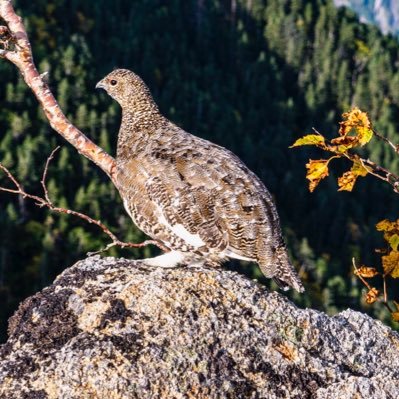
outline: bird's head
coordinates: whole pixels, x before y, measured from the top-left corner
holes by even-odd
[[[97,83],[96,88],[102,88],[123,107],[126,106],[132,108],[142,105],[143,106],[147,106],[154,103],[149,89],[140,77],[131,71],[126,69],[116,69],[110,73]]]

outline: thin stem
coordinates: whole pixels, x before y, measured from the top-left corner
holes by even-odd
[[[355,270],[356,271],[355,274],[363,283],[369,291],[370,291],[372,287],[371,287],[365,279],[358,273],[358,269],[355,262],[355,258],[352,258],[352,263]]]
[[[372,129],[374,135],[380,140],[384,142],[390,146],[396,153],[399,153],[399,146],[393,143],[387,138],[383,136],[378,132],[374,129]]]
[[[399,193],[399,176],[398,176],[386,169],[378,165],[374,162],[369,159],[365,159],[360,157],[356,154],[352,154],[348,149],[347,151],[339,154],[338,157],[344,156],[348,159],[353,162],[358,161],[365,167],[370,174],[387,183],[391,185],[395,193]],[[389,140],[381,135],[373,129],[375,136],[386,143],[394,149],[396,153],[399,153],[399,147],[394,144]],[[313,127],[312,130],[317,134],[324,137],[317,129]],[[327,149],[325,148],[320,146],[321,149]]]
[[[54,156],[59,147],[56,147],[51,153],[46,162],[41,182],[44,194],[44,198],[26,192],[21,185],[9,170],[9,169],[0,162],[0,168],[16,187],[16,189],[13,189],[0,186],[0,191],[2,191],[20,195],[24,198],[28,198],[34,200],[39,207],[47,207],[53,212],[75,216],[82,219],[91,224],[98,226],[105,234],[109,236],[112,241],[106,248],[95,253],[103,252],[114,246],[118,246],[122,248],[139,248],[148,245],[156,245],[162,250],[167,252],[169,249],[159,242],[155,240],[147,240],[141,243],[124,242],[118,239],[105,224],[98,220],[96,220],[80,212],[79,212],[65,208],[55,206],[51,200],[46,185],[48,170],[50,163],[54,158]]]
[[[323,137],[325,137],[314,127],[312,127],[312,130],[317,134]]]
[[[394,313],[388,302],[387,297],[386,277],[387,276],[383,275],[383,302],[382,300],[383,305],[387,308],[390,313]],[[364,278],[358,273],[358,269],[355,262],[355,258],[352,258],[352,263],[355,270],[355,275],[359,278],[369,291],[372,289],[372,288]]]
[[[41,183],[45,197],[46,201],[50,204],[52,205],[52,203],[49,197],[48,192],[46,185],[46,181],[48,170],[49,165],[50,163],[53,159],[55,154],[60,148],[60,146],[57,146],[51,153],[49,157],[47,159],[43,173],[41,181]]]
[[[362,158],[357,155],[353,154],[347,151],[341,155],[353,162],[357,161],[362,163],[365,168],[370,174],[387,183],[391,185],[394,192],[399,194],[399,177],[388,170],[378,165],[369,159]]]
[[[384,302],[387,303],[387,292],[386,281],[386,277],[387,276],[383,275],[383,287],[384,297],[383,295],[384,299]]]

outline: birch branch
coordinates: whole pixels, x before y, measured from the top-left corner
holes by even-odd
[[[31,47],[25,27],[21,17],[16,14],[10,0],[0,0],[0,18],[5,21],[5,25],[0,25],[0,57],[9,61],[17,67],[26,83],[30,88],[39,102],[52,128],[77,149],[79,153],[92,161],[104,171],[116,186],[115,174],[116,160],[94,143],[69,121],[62,111],[44,78],[44,75],[40,75],[34,63]],[[0,161],[0,167],[16,188],[0,187],[0,191],[12,193],[35,201],[39,207],[47,207],[52,211],[76,216],[98,226],[106,234],[111,238],[112,242],[105,248],[95,253],[103,252],[114,246],[118,246],[124,248],[143,247],[150,244],[158,246],[163,251],[169,250],[159,242],[154,240],[148,240],[141,243],[127,243],[119,240],[101,221],[93,219],[86,215],[76,211],[55,206],[50,199],[46,185],[46,179],[49,165],[56,150],[54,150],[47,160],[41,182],[44,194],[44,198],[26,192],[18,181],[8,169]]]
[[[115,159],[94,143],[70,122],[61,110],[49,87],[37,70],[34,63],[31,47],[24,24],[21,17],[16,14],[10,0],[0,0],[0,16],[6,24],[6,26],[0,26],[0,57],[6,59],[12,63],[18,68],[26,83],[31,89],[40,103],[51,126],[55,130],[77,149],[79,153],[92,161],[104,171],[111,179],[115,183],[114,177]]]

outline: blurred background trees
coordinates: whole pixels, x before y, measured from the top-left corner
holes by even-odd
[[[383,244],[373,225],[383,218],[396,219],[399,214],[399,202],[389,188],[372,179],[361,179],[352,193],[337,193],[333,177],[323,182],[318,191],[310,195],[304,181],[306,163],[315,150],[293,151],[287,148],[298,137],[311,132],[312,125],[332,136],[342,112],[354,105],[367,110],[377,129],[396,143],[399,121],[399,42],[395,37],[382,35],[378,28],[360,23],[353,11],[335,7],[332,0],[170,0],[110,1],[100,0],[17,0],[17,11],[25,18],[39,72],[49,71],[50,84],[65,113],[81,129],[107,151],[113,154],[121,115],[116,103],[94,89],[95,83],[116,66],[132,69],[145,79],[164,114],[187,130],[231,149],[258,174],[275,197],[292,257],[307,285],[307,294],[293,297],[298,304],[332,312],[348,307],[369,311],[384,320],[390,320],[383,307],[367,308],[361,301],[361,284],[352,274],[351,258],[355,256],[365,262],[377,262],[372,249]],[[0,65],[0,159],[13,171],[29,192],[40,192],[39,181],[46,158],[56,145],[64,145],[49,171],[49,189],[54,203],[80,211],[106,222],[122,240],[144,240],[125,212],[118,194],[106,176],[51,130],[33,96],[12,65],[4,61]],[[3,340],[7,319],[22,299],[49,283],[57,274],[90,251],[97,250],[107,243],[107,238],[95,227],[68,216],[53,214],[17,197],[1,193],[0,199],[0,320]],[[366,155],[395,172],[398,168],[398,157],[379,142],[374,142]],[[268,284],[254,265],[232,263],[230,267]],[[108,254],[135,257],[149,256],[152,249],[122,251],[114,248]]]

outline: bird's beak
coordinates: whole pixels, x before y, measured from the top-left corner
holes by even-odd
[[[102,80],[98,82],[95,87],[97,89],[104,89],[105,91],[105,86],[103,81]]]

